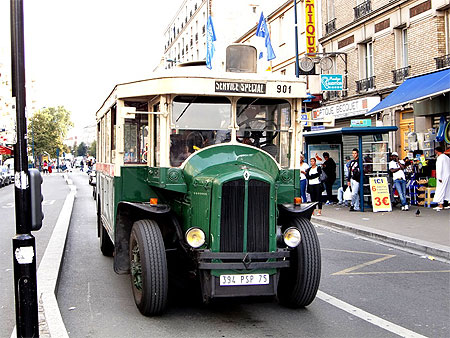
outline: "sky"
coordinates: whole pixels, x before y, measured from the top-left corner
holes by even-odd
[[[148,77],[159,62],[163,54],[164,41],[163,34],[183,0],[169,0],[163,1],[145,0],[24,0],[26,81],[35,80],[35,90],[33,94],[37,100],[38,107],[54,107],[61,105],[72,112],[72,119],[77,129],[95,123],[95,113],[117,83],[143,79]],[[0,61],[10,61],[9,51],[10,47],[9,24],[10,19],[9,0],[0,0]]]

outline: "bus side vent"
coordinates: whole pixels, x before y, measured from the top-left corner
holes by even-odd
[[[259,180],[250,180],[248,184],[248,212],[247,235],[247,252],[265,252],[269,251],[269,226],[270,204],[270,184]]]
[[[228,182],[223,184],[222,189],[221,221],[220,226],[220,242],[221,252],[243,252],[244,216],[245,183],[243,179],[241,179]]]
[[[257,69],[257,51],[255,47],[247,45],[237,44],[228,46],[226,50],[226,72],[247,73],[256,73]]]

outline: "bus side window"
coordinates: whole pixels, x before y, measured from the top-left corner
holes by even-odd
[[[125,119],[124,132],[124,149],[125,153],[124,158],[124,163],[133,164],[138,164],[147,163],[147,156],[149,139],[148,124],[148,115],[144,114],[136,114],[136,119]]]
[[[124,127],[124,149],[125,153],[124,160],[125,163],[133,163],[137,162],[136,152],[137,142],[137,125],[134,120],[126,119]]]

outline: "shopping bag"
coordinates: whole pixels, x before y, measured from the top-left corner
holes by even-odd
[[[350,187],[347,187],[344,192],[343,197],[345,201],[350,201],[352,198],[352,193]]]
[[[322,170],[319,177],[320,182],[325,182],[327,179],[327,174]]]

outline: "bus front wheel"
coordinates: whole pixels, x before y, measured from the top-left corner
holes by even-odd
[[[168,275],[165,248],[161,232],[156,222],[152,220],[141,220],[134,223],[131,231],[129,251],[132,289],[135,302],[138,308],[143,315],[148,316],[159,315],[163,313],[167,305],[168,291]]]
[[[289,226],[294,226],[300,231],[301,237],[300,245],[291,251],[290,260],[290,267],[281,270],[278,288],[278,297],[280,304],[293,308],[303,307],[309,305],[314,299],[317,293],[319,287],[321,271],[321,258],[319,241],[316,232],[312,223],[306,218],[293,216],[288,220]]]

